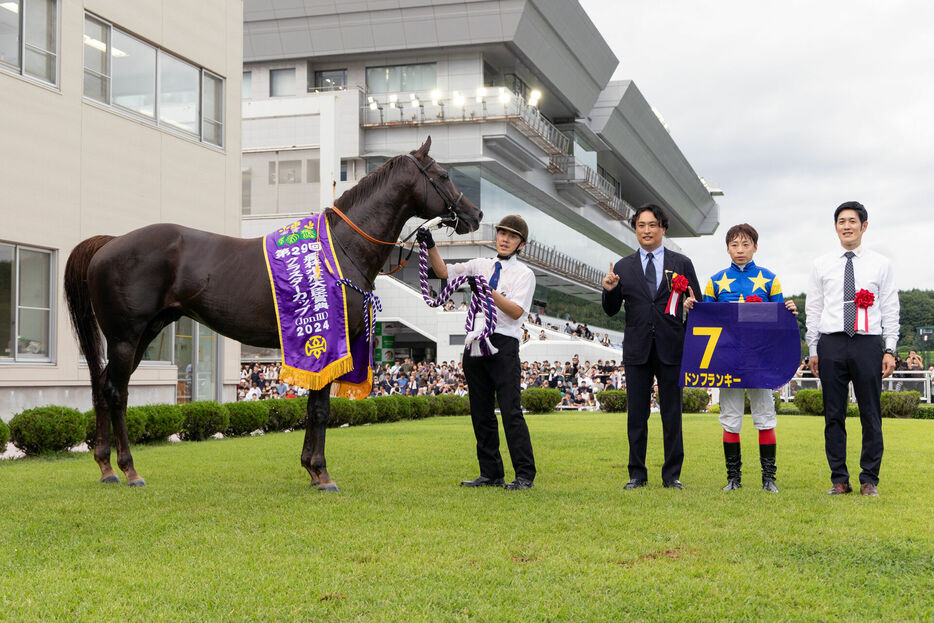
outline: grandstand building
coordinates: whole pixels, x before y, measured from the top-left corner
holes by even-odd
[[[258,0],[244,0],[242,212],[244,236],[258,236],[310,212],[318,212],[387,158],[415,149],[430,135],[432,156],[449,169],[455,183],[485,214],[480,230],[468,236],[434,236],[447,262],[493,255],[494,225],[505,214],[520,213],[529,223],[532,238],[522,255],[537,277],[536,305],[546,310],[550,294],[560,292],[597,302],[607,265],[638,247],[627,221],[634,206],[653,201],[672,215],[666,245],[677,250],[676,238],[712,234],[718,226],[718,205],[633,81],[610,81],[619,62],[576,0],[414,0],[403,3]],[[463,344],[465,312],[429,310],[417,292],[417,265],[413,262],[394,278],[380,277],[376,289],[384,304],[378,358],[458,359]],[[534,339],[523,346],[523,359],[567,359],[577,351],[582,359],[619,358],[619,350],[572,340],[562,333],[549,331],[547,347]],[[245,347],[244,357],[263,355]]]
[[[0,208],[0,416],[5,421],[23,409],[54,403],[88,410],[92,404],[88,371],[71,330],[63,290],[64,265],[74,245],[95,234],[119,235],[153,222],[173,222],[232,235],[240,232],[240,89],[243,35],[241,0],[201,0],[196,9],[186,0],[124,2],[119,0],[6,0],[0,3]],[[130,405],[202,399],[233,399],[239,379],[239,345],[186,318],[168,328],[153,343],[130,383]]]

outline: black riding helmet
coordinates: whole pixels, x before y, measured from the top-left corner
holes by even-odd
[[[502,218],[495,228],[497,230],[503,229],[514,233],[520,236],[523,243],[528,243],[528,226],[525,220],[520,215],[507,215]]]

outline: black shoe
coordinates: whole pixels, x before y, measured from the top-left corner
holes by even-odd
[[[723,489],[724,491],[739,490],[742,486],[741,481],[737,478],[729,478],[727,485]]]
[[[465,481],[460,482],[460,486],[471,487],[503,487],[505,483],[504,478],[491,479],[484,476],[481,476],[473,480]]]
[[[675,479],[676,480],[664,481],[662,485],[666,488],[672,488],[682,490],[685,488],[679,480]]]
[[[624,487],[624,489],[634,489],[646,486],[648,481],[644,479],[632,478]]]
[[[530,489],[534,487],[533,481],[524,478],[518,477],[511,483],[505,485],[504,489],[509,491],[516,490],[526,490]]]

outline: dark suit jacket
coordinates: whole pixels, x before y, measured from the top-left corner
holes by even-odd
[[[603,290],[602,303],[604,311],[610,316],[616,315],[625,300],[626,327],[624,335],[622,364],[644,364],[648,361],[653,335],[661,362],[670,365],[681,365],[685,325],[683,319],[683,300],[689,295],[686,291],[680,298],[676,317],[664,312],[671,292],[670,285],[674,273],[685,275],[696,297],[702,293],[691,260],[684,255],[666,248],[664,253],[662,281],[654,299],[651,301],[638,251],[618,261],[613,270],[620,277],[617,286],[611,291]]]

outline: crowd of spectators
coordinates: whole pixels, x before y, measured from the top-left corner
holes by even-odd
[[[569,362],[522,362],[520,388],[553,388],[562,393],[561,407],[595,407],[595,394],[605,389],[625,389],[625,377],[622,365],[617,365],[615,360],[598,360],[594,365],[589,361],[580,362],[577,354]],[[373,396],[400,394],[415,396],[450,394],[465,395],[468,390],[461,362],[415,362],[409,357],[402,361],[382,363],[374,372]],[[274,398],[292,398],[308,394],[306,389],[279,381],[279,363],[243,363],[241,367],[241,378],[238,390],[238,400],[260,400]]]
[[[522,339],[523,343],[533,339],[528,327],[532,326],[533,331],[538,327],[543,327],[553,331],[562,332],[571,336],[598,342],[605,346],[611,347],[620,346],[617,344],[612,344],[608,333],[601,334],[590,330],[586,323],[575,323],[570,320],[566,322],[563,329],[554,324],[544,324],[539,313],[533,314],[529,313],[527,317],[526,323],[523,324],[523,335]],[[539,341],[548,339],[544,329],[539,329],[538,336]]]

